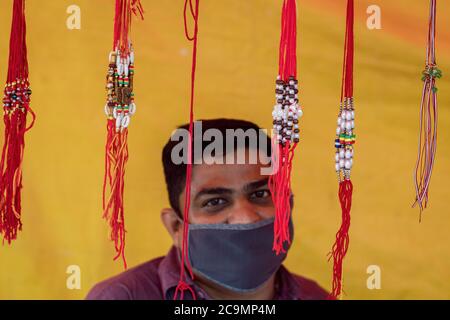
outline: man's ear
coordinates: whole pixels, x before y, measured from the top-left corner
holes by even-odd
[[[181,242],[180,242],[182,227],[181,229],[182,224],[180,219],[178,215],[174,209],[170,208],[165,208],[161,210],[161,219],[163,223],[170,235],[173,241],[174,246],[181,248]]]

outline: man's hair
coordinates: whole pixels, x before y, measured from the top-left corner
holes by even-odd
[[[170,138],[164,147],[162,153],[162,160],[167,190],[170,204],[173,209],[181,216],[181,212],[179,204],[179,198],[185,186],[186,178],[186,168],[187,164],[184,161],[180,164],[175,164],[172,160],[172,149],[181,142],[174,141]],[[266,133],[260,134],[261,127],[251,122],[243,120],[219,118],[221,119],[200,120],[202,127],[202,134],[210,129],[215,129],[219,131],[223,138],[223,150],[226,150],[227,138],[226,133],[227,129],[236,130],[242,130],[245,132],[249,129],[256,132],[258,150],[264,141],[259,142],[260,138],[266,139],[266,156],[271,156],[271,141]],[[193,151],[196,144],[200,141],[202,146],[201,150],[203,155],[206,146],[213,142],[203,140],[201,136],[196,136],[196,132],[193,133]],[[178,127],[177,129],[189,130],[189,124],[185,124]],[[245,148],[247,149],[254,144],[249,144],[249,139],[245,138]],[[235,151],[239,146],[235,137],[234,146]]]

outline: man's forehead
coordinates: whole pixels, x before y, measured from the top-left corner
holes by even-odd
[[[243,188],[250,183],[268,178],[268,176],[262,175],[261,172],[262,164],[257,164],[202,164],[198,165],[194,165],[192,175],[192,188],[197,191],[204,188],[222,188],[239,189]]]

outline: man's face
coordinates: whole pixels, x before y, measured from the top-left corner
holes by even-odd
[[[270,191],[268,187],[268,175],[261,175],[261,170],[264,166],[258,162],[257,164],[201,164],[193,166],[191,186],[191,204],[189,214],[189,222],[193,224],[209,224],[218,223],[241,224],[252,223],[273,217],[275,212]],[[185,194],[184,190],[180,197],[179,201],[180,209],[184,209]],[[256,151],[246,151],[247,157],[249,152],[257,152]]]
[[[260,174],[268,169],[269,165],[262,165],[258,160],[257,163],[235,164],[195,164],[192,171],[191,188],[191,201],[189,215],[189,224],[248,224],[272,218],[276,214],[268,184],[268,175]],[[164,208],[161,214],[162,220],[173,240],[175,247],[182,248],[183,241],[183,224],[173,208]],[[229,291],[200,274],[196,273],[195,278],[197,282],[215,292]],[[264,290],[270,291],[273,286],[275,276],[274,275],[266,282]],[[179,206],[183,214],[185,199],[185,193],[184,189],[179,198]],[[251,152],[258,152],[244,150],[247,159],[260,159]],[[207,163],[211,163],[207,158]]]

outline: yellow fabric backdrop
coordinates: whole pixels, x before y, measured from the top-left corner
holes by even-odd
[[[32,105],[38,116],[35,126],[26,138],[23,201],[23,231],[13,245],[0,246],[0,299],[82,299],[95,282],[123,271],[121,262],[112,262],[113,247],[108,238],[108,227],[101,217],[101,191],[105,134],[104,81],[113,28],[113,0],[27,0],[29,64],[33,92]],[[382,10],[382,30],[369,31],[366,27],[366,9],[371,1],[361,0],[357,2],[355,86],[358,139],[353,177],[355,186],[350,248],[345,264],[345,289],[348,299],[450,298],[450,249],[449,242],[450,212],[448,208],[450,167],[450,2],[438,1],[438,62],[445,76],[438,82],[440,108],[438,153],[431,188],[431,207],[425,212],[423,222],[418,224],[418,211],[410,208],[414,196],[412,174],[417,148],[418,112],[421,87],[420,74],[424,65],[428,10],[428,0],[376,1]],[[145,22],[134,21],[133,34],[136,52],[135,88],[138,111],[131,124],[129,138],[130,157],[127,168],[126,189],[127,257],[130,267],[164,254],[172,244],[159,219],[160,208],[168,205],[160,158],[161,148],[174,127],[187,121],[191,46],[183,35],[182,0],[142,0],[146,13]],[[296,157],[294,174],[296,239],[286,264],[293,271],[315,279],[326,288],[330,288],[331,266],[326,259],[340,221],[332,146],[339,96],[344,30],[345,0],[299,0],[299,75],[304,112],[302,141]],[[281,1],[269,0],[201,1],[196,114],[198,118],[227,117],[245,118],[266,127],[270,126],[277,58]],[[12,0],[1,0],[0,5],[0,76],[6,78],[6,72]],[[81,290],[66,289],[66,267],[79,264],[81,271]],[[66,29],[67,7],[73,3],[81,7],[81,30]],[[372,263],[381,267],[381,290],[368,290],[366,267]]]

